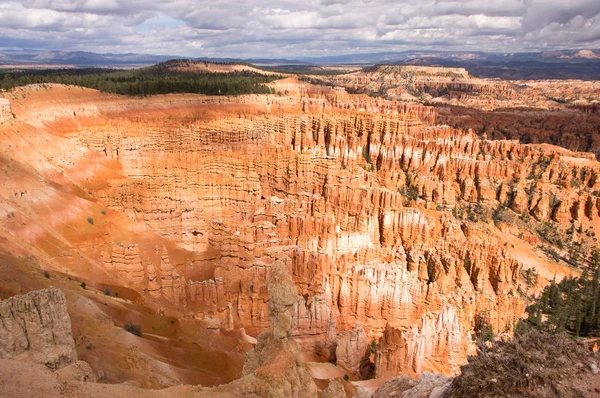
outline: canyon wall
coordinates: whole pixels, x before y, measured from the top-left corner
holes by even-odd
[[[335,319],[334,329],[339,333],[352,328],[358,320],[375,336],[382,334],[387,325],[398,328],[421,328],[430,311],[438,312],[449,299],[462,315],[458,349],[465,358],[472,315],[488,310],[497,330],[509,330],[524,307],[514,294],[520,267],[499,248],[473,236],[468,238],[456,221],[435,210],[407,206],[404,190],[412,189],[433,206],[453,206],[466,179],[479,180],[474,173],[479,171],[487,178],[502,178],[497,169],[468,171],[479,145],[469,135],[457,140],[452,129],[428,129],[412,114],[391,118],[351,115],[261,116],[226,118],[176,129],[158,126],[149,129],[132,126],[125,119],[113,127],[94,128],[76,135],[83,145],[119,160],[128,179],[113,181],[110,188],[97,192],[109,208],[129,214],[163,236],[191,250],[214,258],[210,267],[205,260],[186,266],[171,266],[167,252],[161,251],[161,264],[145,271],[138,247],[114,245],[104,257],[106,269],[115,269],[123,281],[155,295],[185,304],[200,317],[223,316],[231,304],[235,322],[254,334],[268,329],[267,309],[268,295],[264,287],[266,265],[284,254],[292,259],[294,279],[302,291],[303,300],[297,309],[298,324],[294,335],[317,346],[327,333],[330,319]],[[467,148],[467,160],[447,154]],[[474,261],[468,270],[461,263],[468,252]],[[511,145],[495,148],[489,150],[511,151]],[[461,178],[457,181],[448,180],[440,173]],[[446,364],[448,370],[460,363]],[[483,192],[494,200],[496,194]],[[364,353],[353,354],[361,360]],[[409,368],[418,373],[421,367]]]
[[[582,243],[599,226],[598,164],[592,159],[555,148],[539,148],[512,141],[487,141],[467,131],[431,124],[436,112],[425,106],[401,106],[336,91],[317,92],[314,88],[288,96],[248,96],[212,99],[200,96],[165,96],[141,99],[104,96],[90,90],[70,91],[56,87],[28,92],[28,100],[63,109],[60,117],[49,117],[43,106],[12,105],[18,119],[2,133],[23,145],[3,153],[5,171],[23,187],[27,168],[16,167],[35,158],[37,171],[55,184],[43,185],[44,178],[27,177],[27,191],[8,183],[2,207],[9,215],[13,236],[49,252],[71,271],[135,290],[148,307],[170,311],[228,329],[243,329],[252,336],[271,330],[268,278],[272,264],[289,258],[288,270],[301,298],[289,308],[297,322],[288,331],[314,359],[336,361],[351,373],[360,373],[362,359],[373,360],[376,374],[420,373],[426,370],[455,373],[475,346],[471,338],[477,317],[484,316],[496,332],[510,332],[524,310],[520,273],[523,266],[544,265],[547,260],[536,248],[540,240],[530,233],[534,225],[558,223],[581,225],[582,232],[573,232]],[[24,228],[24,210],[40,212],[51,208],[52,233],[46,233],[47,224]],[[505,213],[530,222],[508,226],[497,216]],[[366,337],[348,336],[360,324]],[[526,265],[520,256],[524,247],[532,253]],[[28,152],[32,142],[42,149],[41,154]],[[66,214],[73,221],[66,227],[61,226]],[[74,193],[78,199],[66,202],[66,195]]]
[[[487,112],[477,109],[460,106],[444,107],[438,107],[436,115],[436,123],[445,124],[465,129],[471,129],[479,135],[492,139],[517,139],[521,142],[535,144],[548,143],[561,146],[573,151],[593,152],[596,156],[600,156],[600,140],[598,136],[598,126],[600,122],[600,114],[597,110],[598,106],[583,106],[567,105],[560,108],[546,109],[516,108],[509,109],[505,108]]]

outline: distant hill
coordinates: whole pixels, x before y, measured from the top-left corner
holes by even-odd
[[[141,66],[150,65],[165,61],[174,58],[170,56],[135,54],[131,53],[125,54],[101,54],[79,51],[75,52],[53,51],[23,50],[6,50],[0,52],[0,63],[7,65],[15,64],[24,65],[35,65],[39,64],[52,65],[70,65],[80,67],[88,67],[125,66],[129,65],[134,66],[140,65]]]
[[[199,60],[187,60],[171,60],[154,65],[151,69],[180,72],[203,73],[220,73],[243,72],[249,72],[253,73],[273,75],[274,73],[261,70],[248,63],[232,61],[230,62],[219,62]]]
[[[496,77],[506,79],[569,79],[600,80],[600,49],[570,50],[518,53],[496,53],[457,51],[424,51],[386,52],[341,55],[322,57],[307,57],[295,59],[279,59],[257,58],[253,59],[200,57],[187,59],[194,61],[203,61],[221,63],[241,63],[267,67],[285,66],[291,71],[298,71],[315,66],[339,65],[362,66],[381,64],[433,65],[466,68],[472,75],[482,77]],[[128,53],[124,54],[102,54],[80,51],[70,52],[23,49],[21,50],[0,50],[0,67],[39,68],[88,68],[92,67],[117,68],[131,68],[148,66],[183,57],[173,55],[160,55]]]

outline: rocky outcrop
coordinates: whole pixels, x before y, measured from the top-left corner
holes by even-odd
[[[352,374],[356,375],[360,375],[361,365],[365,361],[365,356],[368,356],[369,343],[368,338],[362,326],[357,324],[354,329],[344,332],[336,337],[336,364],[344,368]]]
[[[405,331],[395,329],[388,326],[379,342],[375,352],[375,369],[377,377],[389,376],[401,374],[420,374],[423,370],[430,369],[451,368],[455,374],[463,362],[468,350],[469,342],[465,335],[456,313],[451,305],[446,305],[437,315],[431,314],[423,314],[420,323]]]
[[[233,393],[243,395],[255,394],[261,397],[278,397],[307,398],[317,397],[317,389],[309,371],[302,361],[300,346],[290,337],[296,323],[294,307],[298,304],[300,298],[296,292],[296,288],[283,261],[277,261],[270,266],[267,282],[269,293],[268,315],[271,326],[271,330],[258,336],[256,347],[247,354],[242,378],[224,386],[215,389],[214,393]]]
[[[328,382],[328,386],[324,389],[321,398],[346,398],[347,396],[343,386],[338,380],[332,379]]]
[[[49,368],[58,369],[75,362],[77,358],[74,341],[72,336],[70,319],[67,310],[67,303],[64,295],[60,290],[52,289],[33,291],[21,296],[16,296],[0,301],[0,358],[9,359],[16,359],[46,364]]]
[[[377,398],[397,397],[402,398],[442,398],[448,390],[453,379],[436,373],[425,372],[416,380],[404,375],[392,378],[386,382],[383,386],[376,390],[372,397]]]
[[[64,367],[60,369],[56,372],[61,379],[65,380],[86,382],[95,383],[97,380],[96,376],[93,370],[87,362],[78,360],[76,362]]]
[[[589,398],[598,397],[598,371],[597,366],[600,355],[588,346],[586,342],[572,338],[564,334],[547,333],[532,329],[511,339],[497,341],[491,346],[481,346],[477,356],[470,356],[468,364],[463,366],[460,375],[454,378],[443,396],[447,398],[480,397],[484,398],[499,397],[520,397],[527,398],[548,397]]]

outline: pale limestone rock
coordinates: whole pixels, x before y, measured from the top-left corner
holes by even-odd
[[[84,361],[78,360],[76,362],[58,370],[57,373],[62,380],[77,381],[90,382],[94,383],[98,380],[92,369],[88,363]]]
[[[330,379],[328,385],[324,390],[321,397],[324,398],[346,398],[346,394],[343,386],[340,381],[334,379]]]
[[[7,121],[13,117],[9,100],[4,98],[0,97],[0,123],[2,123]]]
[[[354,329],[344,332],[337,336],[336,343],[336,364],[342,367],[355,375],[359,375],[361,365],[369,348],[369,341],[362,325],[356,325]]]
[[[60,290],[52,288],[36,291],[32,291],[24,295],[16,296],[0,301],[0,358],[25,360],[44,364],[50,368],[57,369],[75,362],[77,358],[65,296]]]
[[[405,331],[397,330],[388,326],[378,344],[375,355],[375,369],[377,377],[408,373],[414,375],[424,371],[422,364],[429,358],[437,358],[440,363],[451,369],[457,369],[468,351],[468,342],[463,331],[456,313],[452,306],[446,305],[437,315],[431,314],[423,314],[420,323]]]
[[[293,307],[301,298],[296,294],[296,289],[283,261],[276,261],[270,268],[267,284],[270,293],[269,302],[269,318],[271,322],[271,332],[261,333],[257,339],[257,346],[247,354],[243,370],[243,377],[227,385],[217,388],[216,391],[254,393],[260,396],[269,397],[313,398],[317,396],[317,389],[308,369],[301,360],[300,346],[291,338],[291,331],[295,323]]]
[[[437,373],[424,372],[416,381],[405,375],[395,377],[389,380],[382,386],[376,390],[372,397],[377,398],[397,397],[398,398],[442,398],[450,385],[452,378],[447,377]]]

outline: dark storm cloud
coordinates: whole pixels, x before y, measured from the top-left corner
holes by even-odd
[[[164,53],[188,56],[287,57],[381,51],[400,51],[410,49],[478,50],[487,51],[522,51],[578,47],[600,48],[600,2],[595,0],[502,0],[491,2],[464,0],[387,1],[383,0],[286,0],[276,1],[250,0],[243,1],[215,0],[209,2],[193,0],[9,0],[0,2],[0,47],[20,46],[14,43],[27,43],[31,47],[67,50],[84,50],[100,52],[131,52]]]

